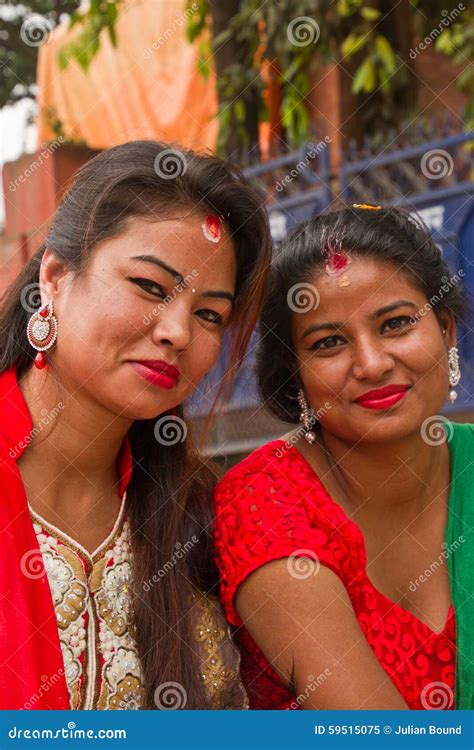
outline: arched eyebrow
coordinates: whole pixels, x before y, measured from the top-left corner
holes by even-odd
[[[404,306],[410,307],[416,310],[420,307],[414,303],[410,301],[404,300],[399,300],[381,308],[372,314],[368,316],[370,320],[374,320],[383,315],[393,311],[399,307]]]
[[[374,320],[400,307],[405,306],[418,310],[419,306],[412,302],[405,300],[398,300],[379,309],[368,316],[368,320]],[[304,338],[310,334],[320,330],[340,330],[344,329],[345,325],[343,322],[328,322],[324,323],[320,323],[311,325],[302,333],[302,338]]]
[[[173,276],[174,280],[178,283],[182,283],[184,280],[184,276],[175,270],[163,261],[156,256],[152,255],[144,254],[146,255],[133,256],[132,259],[149,263],[156,265],[160,267]]]
[[[150,263],[160,267],[172,276],[175,283],[182,283],[186,284],[184,276],[156,256],[146,254],[144,255],[134,256],[130,259]],[[208,290],[201,293],[200,296],[210,298],[223,298],[228,300],[234,305],[235,297],[232,293],[222,290]]]

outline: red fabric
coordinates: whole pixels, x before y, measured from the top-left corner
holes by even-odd
[[[421,699],[423,688],[433,682],[443,682],[453,691],[455,662],[455,627],[454,610],[450,608],[443,631],[437,634],[415,616],[389,599],[375,588],[367,576],[365,543],[361,530],[330,497],[311,467],[297,449],[278,439],[262,446],[228,472],[216,488],[215,497],[216,520],[215,531],[217,561],[221,574],[221,597],[228,621],[238,627],[235,637],[242,654],[242,678],[249,695],[251,709],[287,709],[294,699],[247,632],[233,605],[234,595],[238,586],[250,573],[269,561],[295,554],[303,557],[308,549],[316,554],[321,564],[328,567],[337,574],[345,586],[362,630],[377,658],[411,709],[422,709],[432,706],[428,692],[423,706]]]
[[[12,367],[0,375],[0,484],[1,488],[0,519],[1,540],[0,556],[0,710],[29,708],[36,709],[70,709],[69,699],[53,603],[37,540],[30,517],[23,483],[16,462],[27,445],[33,426],[29,411],[17,382],[16,368]],[[120,451],[119,466],[120,480],[119,491],[122,495],[131,477],[131,452],[127,436]],[[34,573],[34,577],[23,574],[25,569]]]

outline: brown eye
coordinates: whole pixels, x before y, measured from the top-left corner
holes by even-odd
[[[384,323],[383,328],[387,327],[391,331],[396,331],[403,330],[409,327],[414,325],[417,321],[416,317],[410,316],[399,316],[389,320]]]
[[[156,296],[162,297],[166,297],[166,293],[162,286],[158,284],[152,280],[143,278],[135,278],[129,277],[130,281],[145,291]]]
[[[204,310],[200,310],[195,314],[201,315],[202,319],[208,322],[219,324],[222,323],[222,316],[218,313],[212,310],[206,309]]]
[[[345,341],[339,336],[331,336],[320,340],[314,343],[310,348],[312,350],[330,349],[336,347],[338,341]]]

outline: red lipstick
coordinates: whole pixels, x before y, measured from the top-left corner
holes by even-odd
[[[410,386],[402,384],[394,384],[382,388],[369,391],[355,399],[356,403],[365,408],[374,409],[387,409],[394,405],[403,399],[410,387]]]
[[[170,389],[175,386],[180,375],[180,371],[173,365],[164,361],[156,360],[139,360],[131,363],[136,372],[149,382],[155,385]]]

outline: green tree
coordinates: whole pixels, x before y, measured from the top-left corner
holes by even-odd
[[[35,86],[38,49],[63,16],[72,14],[78,8],[79,0],[34,0],[34,2],[10,0],[0,6],[0,65],[2,72],[0,80],[0,107],[14,103],[24,97],[35,98]]]
[[[471,60],[474,49],[474,12],[455,0],[401,0],[397,4],[387,0],[276,0],[263,3],[259,0],[182,0],[186,10],[190,10],[187,30],[189,42],[198,44],[200,70],[204,76],[208,75],[212,60],[217,76],[219,132],[218,150],[225,155],[241,158],[243,151],[258,154],[258,123],[269,118],[263,95],[264,85],[260,73],[262,61],[268,61],[281,90],[279,114],[285,140],[291,146],[296,146],[310,136],[310,122],[308,101],[314,71],[320,66],[337,63],[341,74],[341,84],[350,93],[351,111],[357,112],[357,117],[346,117],[345,135],[358,137],[387,127],[396,128],[407,116],[416,114],[416,77],[413,71],[413,48],[418,37],[429,36],[438,51],[451,57],[455,65],[464,66]],[[86,70],[99,46],[101,33],[106,30],[115,45],[115,22],[123,0],[92,0],[86,12],[72,14],[71,25],[80,24],[81,32],[74,41],[66,44],[60,52],[61,66],[77,63]],[[474,73],[471,64],[458,77],[458,86],[474,101]]]

